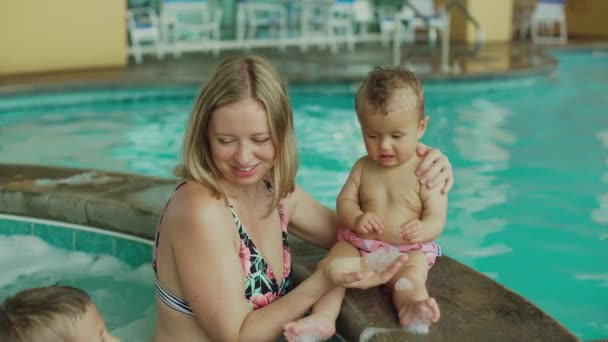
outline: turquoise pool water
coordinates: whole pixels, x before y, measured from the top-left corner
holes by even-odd
[[[576,51],[556,54],[560,64],[554,75],[486,81],[428,82],[425,86],[430,126],[423,141],[444,150],[454,165],[457,183],[450,195],[448,226],[440,239],[446,254],[484,273],[526,297],[556,318],[584,340],[608,337],[608,51]],[[132,172],[167,177],[176,161],[186,117],[196,92],[194,87],[168,88],[108,89],[91,92],[72,91],[0,98],[0,161],[7,162],[83,167]],[[351,165],[364,151],[352,103],[356,85],[290,86],[301,158],[299,183],[327,206],[332,206]]]
[[[152,245],[148,242],[135,241],[127,238],[108,235],[101,231],[85,227],[66,225],[57,222],[33,220],[22,218],[17,219],[0,215],[0,301],[26,288],[52,285],[56,283],[78,287],[87,291],[97,306],[112,334],[127,342],[150,342],[155,324],[154,276],[150,262],[152,253]]]

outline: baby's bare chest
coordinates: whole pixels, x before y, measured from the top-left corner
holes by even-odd
[[[412,171],[399,169],[393,170],[378,170],[368,170],[362,174],[360,185],[360,200],[364,210],[375,211],[379,211],[394,210],[404,208],[417,212],[421,210],[422,205],[420,199],[419,193],[420,189],[418,177]]]

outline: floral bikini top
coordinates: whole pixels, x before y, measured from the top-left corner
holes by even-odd
[[[280,221],[283,251],[283,267],[282,272],[283,281],[280,287],[275,274],[250,238],[240,220],[233,206],[229,206],[237,227],[240,241],[239,256],[245,277],[245,296],[254,310],[268,305],[287,293],[292,283],[291,260],[291,251],[288,240],[287,227],[288,219],[283,206],[280,202],[277,207]],[[182,313],[194,315],[188,302],[174,295],[162,286],[156,277],[155,285],[157,296],[170,307]],[[160,231],[159,227],[164,215],[164,210],[157,228],[154,256],[152,266],[156,275],[158,250]],[[187,183],[183,182],[178,185],[174,192]],[[170,198],[165,208],[169,205]]]
[[[254,309],[256,309],[266,306],[287,293],[290,287],[292,281],[291,266],[291,252],[288,241],[287,226],[287,217],[283,207],[280,203],[277,208],[279,213],[282,234],[283,256],[283,267],[282,272],[283,282],[279,287],[276,276],[253,242],[248,235],[245,228],[240,221],[233,206],[229,206],[237,225],[240,241],[240,246],[239,255],[245,278],[245,296],[250,302]]]

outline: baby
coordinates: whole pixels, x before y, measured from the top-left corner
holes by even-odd
[[[426,285],[428,271],[440,254],[440,247],[433,241],[443,232],[447,213],[447,195],[442,193],[440,187],[430,189],[422,185],[414,172],[420,161],[415,151],[418,141],[424,134],[429,119],[424,114],[424,94],[420,82],[411,71],[395,68],[377,68],[370,73],[357,92],[355,99],[356,112],[361,126],[367,155],[359,159],[355,164],[337,199],[337,212],[344,226],[339,232],[339,241],[329,253],[333,256],[355,256],[361,254],[367,267],[381,269],[401,253],[407,253],[409,259],[403,267],[387,284],[398,313],[400,325],[410,332],[427,333],[430,325],[440,320],[440,311],[435,299],[429,296]],[[284,334],[288,341],[310,341],[327,339],[335,333],[335,321],[338,315],[345,289],[337,288],[324,295],[313,307],[311,315],[285,325]]]
[[[67,341],[82,342],[118,342],[119,340],[108,333],[103,319],[88,294],[82,290],[73,287],[56,285],[47,287],[35,288],[23,290],[12,297],[8,297],[0,306],[0,342],[63,342]]]

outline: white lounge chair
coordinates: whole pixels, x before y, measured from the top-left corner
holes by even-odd
[[[513,38],[519,40],[526,39],[529,32],[531,28],[531,21],[532,17],[536,4],[536,0],[514,0],[513,5],[513,11],[512,26]]]
[[[531,18],[531,34],[533,42],[539,44],[556,44],[554,43],[563,44],[567,43],[567,31],[566,18],[564,6],[565,0],[538,0],[536,7]],[[559,27],[559,35],[555,37],[553,29],[557,23]],[[549,35],[541,35],[542,29],[546,29]]]
[[[237,40],[246,40],[250,42],[255,40],[259,28],[268,28],[273,34],[278,36],[278,40],[280,49],[284,49],[285,44],[287,37],[287,22],[288,16],[285,4],[254,1],[243,1],[238,4],[237,15]],[[245,28],[247,31],[245,35]]]
[[[142,46],[146,44],[150,44],[154,46],[158,59],[163,59],[164,55],[162,46],[160,26],[158,17],[154,9],[149,7],[143,7],[139,8],[127,9],[127,20],[128,32],[131,43],[131,50],[136,63],[139,64],[143,61],[143,51]]]
[[[404,7],[403,7],[400,15],[402,19],[407,19],[406,41],[415,42],[416,34],[416,29],[428,29],[429,40],[432,45],[436,44],[438,34],[444,32],[446,23],[447,23],[446,17],[440,8],[436,8],[434,0],[409,0],[404,2]]]
[[[354,50],[354,2],[353,0],[336,0],[334,4],[330,6],[328,15],[327,28],[327,35],[331,48],[332,53],[336,53],[338,50],[338,37],[341,35],[346,42],[349,52]]]
[[[220,29],[223,12],[220,8],[216,8],[212,11],[209,5],[208,1],[194,0],[165,0],[162,5],[161,20],[165,38],[165,42],[173,48],[175,56],[179,56],[183,51],[190,50],[211,50],[215,56],[219,55],[220,49]]]
[[[389,43],[395,30],[398,26],[397,15],[399,11],[398,6],[392,5],[381,5],[376,8],[376,14],[380,29],[381,37],[383,46],[388,46]]]
[[[333,4],[333,0],[301,1],[299,4],[300,37],[299,38],[301,51],[307,51],[309,45],[316,43],[320,47],[324,47],[326,42],[317,38],[327,38],[327,25],[329,17],[329,12],[330,8]]]

